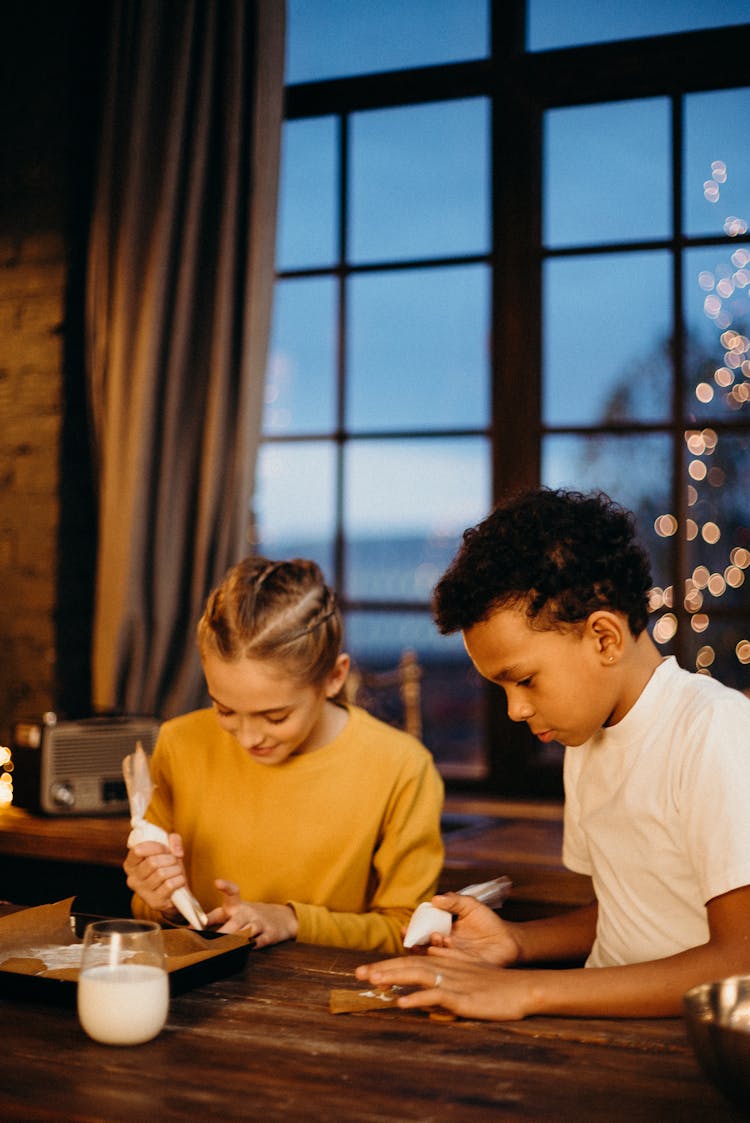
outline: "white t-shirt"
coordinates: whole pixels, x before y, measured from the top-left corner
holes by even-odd
[[[618,965],[661,958],[707,942],[709,934],[705,904],[714,897],[750,883],[750,699],[706,676],[686,672],[669,656],[657,668],[635,705],[618,724],[602,730],[580,747],[566,747],[564,767],[565,799],[563,861],[568,868],[592,876],[598,903],[598,933],[586,966]]]

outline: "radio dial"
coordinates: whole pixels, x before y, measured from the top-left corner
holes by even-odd
[[[50,790],[50,794],[53,801],[58,807],[71,808],[75,805],[75,795],[72,787],[69,783],[59,782],[52,785]]]

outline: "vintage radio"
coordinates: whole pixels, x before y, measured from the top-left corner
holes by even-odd
[[[130,812],[122,770],[123,757],[133,752],[139,740],[148,755],[152,753],[160,723],[156,718],[135,716],[86,718],[78,720],[58,720],[54,713],[46,713],[40,721],[17,721],[13,727],[11,749],[13,765],[13,805],[54,816],[86,815],[91,816],[120,815]]]

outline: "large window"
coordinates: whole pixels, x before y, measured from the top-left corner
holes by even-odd
[[[666,648],[672,645],[687,666],[715,673],[732,686],[748,686],[748,617],[738,616],[750,603],[745,586],[749,555],[750,435],[747,404],[750,393],[750,253],[745,243],[750,213],[750,156],[744,143],[750,111],[750,87],[551,110],[545,116],[543,258],[543,478],[549,483],[604,488],[639,512],[641,533],[654,561],[654,637]]]
[[[664,652],[739,687],[750,684],[750,342],[750,163],[746,142],[750,89],[736,84],[737,62],[747,56],[749,26],[705,30],[705,9],[682,3],[658,26],[639,24],[639,6],[627,6],[632,22],[570,41],[571,23],[556,24],[555,4],[475,1],[288,0],[289,39],[276,298],[255,511],[259,549],[274,556],[315,556],[339,591],[346,615],[348,648],[363,669],[391,667],[409,646],[422,663],[425,736],[447,778],[507,794],[556,794],[560,789],[559,750],[542,748],[504,718],[502,696],[476,679],[458,637],[439,637],[430,618],[431,589],[458,547],[462,530],[486,514],[494,498],[520,485],[543,483],[605,490],[637,512],[640,532],[654,560],[653,634]],[[724,4],[723,22],[738,24],[743,5]]]

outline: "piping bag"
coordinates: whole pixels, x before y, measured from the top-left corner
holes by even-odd
[[[150,776],[148,758],[139,740],[134,753],[127,755],[123,760],[122,767],[131,813],[131,830],[126,843],[130,849],[141,842],[152,841],[162,843],[168,847],[169,837],[166,831],[145,819],[145,813],[150,801],[153,786]],[[199,903],[186,886],[175,889],[171,897],[172,902],[191,927],[203,931],[207,926],[207,917]]]
[[[451,913],[435,907],[428,902],[422,902],[412,914],[403,942],[405,948],[428,944],[432,933],[446,935],[450,933],[453,919]],[[470,896],[491,908],[497,908],[502,904],[509,894],[512,884],[511,880],[505,875],[486,882],[471,884],[459,890],[460,895]]]

